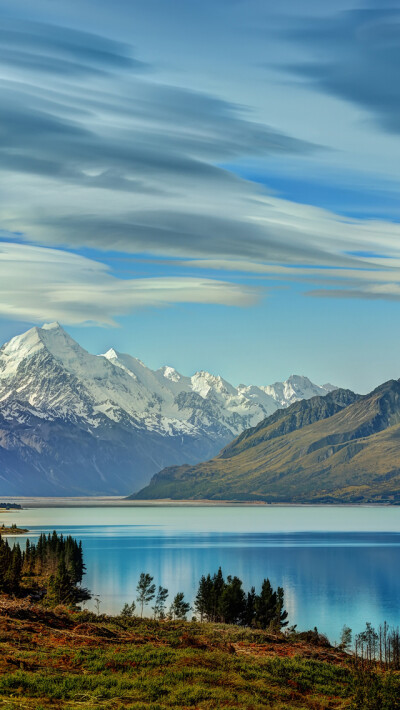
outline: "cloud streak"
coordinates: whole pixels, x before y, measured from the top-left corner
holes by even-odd
[[[99,325],[115,325],[115,317],[139,308],[152,307],[162,307],[185,303],[216,304],[230,306],[249,306],[257,300],[261,289],[214,279],[183,277],[120,279],[111,274],[104,264],[63,250],[0,242],[0,315],[23,321],[40,322],[57,317],[66,324],[93,323]]]
[[[400,130],[400,87],[398,79],[398,68],[400,61],[400,8],[383,8],[373,3],[373,7],[342,12],[330,17],[328,22],[324,19],[308,19],[307,23],[299,21],[295,29],[288,32],[288,36],[302,45],[312,57],[310,61],[302,61],[286,67],[291,72],[307,78],[317,88],[362,107],[372,113],[376,120],[384,131],[398,134]]]
[[[0,33],[0,87],[3,95],[0,110],[0,223],[3,229],[20,234],[25,241],[64,249],[54,251],[59,276],[53,294],[30,278],[28,285],[21,284],[21,296],[8,305],[13,316],[30,313],[33,320],[78,318],[79,303],[74,301],[74,289],[82,293],[82,319],[104,323],[136,306],[186,301],[243,305],[253,303],[256,293],[234,283],[229,270],[267,277],[335,285],[338,293],[362,293],[356,284],[367,281],[371,287],[389,277],[394,285],[400,282],[399,266],[370,258],[368,273],[359,252],[377,251],[392,259],[400,258],[400,225],[383,221],[346,219],[328,211],[268,195],[262,187],[240,178],[220,165],[253,158],[268,160],[270,156],[313,156],[320,148],[254,119],[248,108],[211,95],[157,81],[150,67],[136,58],[133,48],[121,42],[67,28],[9,20]],[[312,51],[325,51],[326,62],[299,65],[296,71],[332,93],[353,95],[360,104],[374,106],[380,117],[396,115],[397,89],[392,92],[392,102],[380,102],[377,91],[391,93],[381,76],[396,53],[396,25],[387,43],[390,17],[386,12],[356,12],[339,14],[332,22],[313,20],[291,34],[301,43],[307,41]],[[172,257],[193,268],[225,272],[224,279],[184,278],[122,281],[92,261],[87,278],[83,261],[77,262],[76,278],[66,250],[81,248]],[[379,54],[375,81],[367,82],[367,75]],[[42,313],[48,298],[58,312]],[[349,62],[358,69],[353,73],[344,71]],[[343,42],[343,53],[338,60],[337,44]],[[47,264],[51,249],[40,253]],[[3,310],[6,314],[7,298],[3,290]],[[108,305],[98,292],[107,293]],[[3,248],[0,260],[7,262]],[[326,295],[320,288],[314,295]]]

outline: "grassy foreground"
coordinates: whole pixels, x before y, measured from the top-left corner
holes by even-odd
[[[41,710],[49,708],[121,710],[131,708],[138,710],[169,710],[174,708],[225,709],[243,708],[257,710],[262,708],[311,710],[353,708],[353,670],[349,656],[312,638],[291,640],[261,631],[253,631],[230,626],[177,621],[155,621],[146,619],[99,616],[85,612],[71,612],[63,608],[51,610],[22,601],[0,597],[0,708]]]
[[[85,612],[72,612],[60,607],[52,610],[2,596],[0,600],[0,708],[14,710],[79,710],[172,710],[176,708],[207,710],[225,709],[318,710],[400,710],[400,674],[381,670],[375,664],[355,666],[350,656],[331,647],[311,632],[290,639],[265,632],[224,625],[100,616]]]

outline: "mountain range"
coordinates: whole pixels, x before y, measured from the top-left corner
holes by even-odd
[[[338,389],[322,397],[315,397],[295,403],[284,410],[279,410],[252,428],[246,430],[220,452],[218,456],[202,464],[169,467],[154,476],[150,485],[132,497],[139,499],[152,499],[157,498],[256,501],[283,503],[400,503],[400,380],[391,380],[378,387],[368,395],[357,395],[348,390]]]
[[[68,335],[57,322],[33,328],[9,341],[0,350],[0,493],[4,495],[125,495],[146,485],[153,474],[166,466],[185,463],[193,464],[216,455],[221,448],[244,430],[298,400],[326,394],[335,390],[332,385],[316,386],[308,378],[293,375],[286,381],[264,386],[245,385],[233,386],[221,377],[202,371],[186,378],[170,366],[151,371],[138,359],[111,349],[103,355],[90,354]]]

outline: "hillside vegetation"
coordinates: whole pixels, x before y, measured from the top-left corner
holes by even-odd
[[[220,708],[261,710],[261,708],[311,710],[351,708],[352,672],[347,655],[331,648],[316,635],[294,640],[260,631],[251,631],[228,626],[178,621],[156,621],[147,619],[98,616],[85,612],[70,612],[65,609],[47,610],[27,604],[0,598],[0,706],[15,710],[72,709],[121,710],[128,707],[137,710],[168,710],[176,708],[197,708],[207,710]]]
[[[247,430],[226,447],[213,460],[194,466],[170,467],[155,475],[149,485],[133,497],[143,499],[150,498],[234,500],[276,502],[400,503],[400,381],[388,381],[366,396],[359,396],[347,390],[337,390],[325,396],[295,403],[287,409],[275,413],[253,428]]]

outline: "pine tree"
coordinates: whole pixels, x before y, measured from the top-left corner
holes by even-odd
[[[184,600],[184,593],[181,592],[176,594],[170,608],[170,614],[173,619],[185,620],[187,614],[191,608],[190,604]]]
[[[256,615],[255,616],[256,625],[261,628],[268,628],[272,622],[276,619],[277,597],[276,592],[274,592],[269,579],[264,579],[262,585],[260,595],[256,597],[255,604]]]
[[[22,557],[19,545],[15,545],[8,555],[8,565],[4,575],[4,589],[9,593],[18,593],[20,588],[20,584],[22,565]]]
[[[213,592],[213,582],[209,573],[206,578],[203,574],[200,580],[199,585],[194,604],[195,610],[200,616],[201,623],[205,619],[209,620],[212,614]]]
[[[75,602],[74,587],[66,567],[64,555],[62,553],[57,566],[56,574],[52,575],[50,583],[49,582],[48,596],[53,603],[58,604],[69,604]]]
[[[212,581],[212,611],[210,620],[215,621],[220,620],[220,602],[225,585],[225,583],[221,568],[219,566],[218,572],[213,576]]]
[[[21,592],[21,581],[24,575],[37,574],[40,578],[40,584],[48,586],[48,599],[56,603],[73,603],[86,600],[90,598],[89,590],[79,587],[85,568],[83,562],[82,545],[71,537],[65,538],[54,531],[51,535],[40,534],[36,546],[27,540],[23,553],[18,543],[11,549],[7,541],[2,540],[0,535],[0,590],[12,594]]]
[[[242,581],[236,576],[232,577],[228,576],[227,581],[221,594],[219,605],[219,615],[224,622],[230,624],[239,624],[243,623],[246,609],[246,599],[244,591],[242,588]]]
[[[252,626],[254,622],[255,618],[256,611],[255,607],[256,601],[256,596],[255,587],[253,586],[247,594],[246,601],[246,605],[244,618],[244,622],[246,626]]]
[[[272,622],[278,632],[284,627],[288,626],[288,612],[284,608],[284,591],[282,587],[277,587],[276,598],[277,599],[276,606],[275,618],[273,622]]]
[[[134,612],[136,608],[136,605],[134,601],[132,601],[131,604],[125,603],[125,604],[120,614],[121,617],[126,618],[131,618],[134,616]]]

